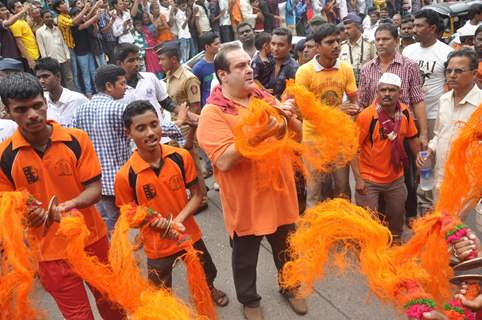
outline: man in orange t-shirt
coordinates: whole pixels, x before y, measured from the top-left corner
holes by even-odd
[[[124,111],[123,116],[124,125],[129,138],[133,139],[137,147],[130,159],[123,165],[116,175],[115,184],[116,205],[120,206],[134,202],[138,204],[149,208],[160,214],[164,218],[156,219],[141,226],[141,234],[147,259],[148,277],[156,286],[172,287],[172,269],[175,261],[186,252],[177,241],[160,237],[160,232],[165,233],[164,222],[172,214],[174,224],[185,226],[185,234],[191,237],[194,248],[202,252],[201,258],[212,297],[215,303],[221,306],[226,306],[229,300],[225,293],[215,288],[213,284],[217,274],[217,269],[213,262],[209,252],[201,238],[201,232],[192,215],[201,204],[202,196],[194,162],[189,152],[184,149],[160,144],[162,133],[159,119],[155,108],[147,101],[139,100],[129,104]],[[189,200],[185,189],[189,189],[191,195]]]
[[[256,291],[256,272],[260,241],[266,236],[273,250],[273,255],[277,269],[281,269],[286,261],[287,237],[294,229],[298,216],[298,204],[292,164],[288,158],[280,159],[279,185],[277,189],[260,188],[256,183],[266,175],[257,162],[243,157],[236,148],[233,131],[239,116],[239,111],[246,108],[251,97],[258,97],[277,105],[275,98],[257,88],[250,65],[251,60],[248,54],[236,44],[226,46],[219,51],[214,60],[215,72],[220,84],[213,91],[201,113],[197,133],[198,141],[212,162],[216,180],[220,186],[225,225],[229,234],[233,250],[232,257],[233,276],[238,300],[244,305],[244,314],[247,319],[263,319],[260,303],[261,298]],[[279,107],[286,117],[289,128],[298,134],[301,140],[301,123],[296,117],[293,100],[289,100]],[[305,314],[307,310],[306,302],[302,299],[297,299],[288,292],[283,292],[291,307],[299,314]],[[275,128],[272,133],[263,137],[258,137],[260,141],[278,134],[287,127]]]
[[[411,152],[416,156],[420,150],[418,134],[413,118],[407,106],[400,103],[401,85],[401,79],[396,75],[388,72],[383,74],[378,83],[377,96],[373,104],[359,114],[356,121],[360,129],[359,141],[360,145],[360,152],[352,164],[356,182],[356,203],[361,206],[368,207],[373,210],[378,210],[379,197],[383,198],[385,203],[385,210],[388,221],[388,226],[394,237],[394,241],[399,241],[402,234],[405,214],[405,203],[407,196],[407,191],[404,181],[403,169],[406,164],[407,158],[403,145],[404,139],[408,140]]]
[[[7,191],[26,190],[38,200],[26,213],[31,237],[35,240],[36,255],[39,261],[39,277],[43,286],[54,298],[64,318],[94,320],[93,315],[83,281],[66,262],[65,239],[57,234],[60,218],[60,213],[76,208],[82,213],[90,233],[85,250],[90,254],[97,256],[100,261],[107,263],[108,249],[107,228],[94,205],[101,197],[101,168],[92,144],[87,134],[81,130],[64,128],[54,121],[46,121],[47,104],[40,84],[34,76],[26,73],[14,73],[0,81],[0,95],[8,113],[18,126],[14,134],[0,145],[1,166],[0,171],[0,192]],[[99,312],[104,319],[124,319],[125,315],[118,308],[111,305],[98,291],[90,287],[96,299]],[[48,216],[46,210],[53,195],[57,197],[58,205],[54,207],[50,226],[45,226],[44,221]]]

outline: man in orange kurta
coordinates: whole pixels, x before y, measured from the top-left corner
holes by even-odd
[[[244,306],[244,314],[247,319],[263,319],[260,303],[261,298],[256,291],[256,271],[260,242],[265,235],[273,250],[273,255],[277,269],[281,269],[286,261],[287,235],[294,230],[294,224],[298,218],[298,208],[293,167],[288,159],[282,159],[278,179],[280,186],[277,190],[259,188],[257,182],[264,173],[261,166],[257,166],[255,161],[242,157],[235,147],[233,132],[240,110],[246,108],[250,99],[256,97],[277,104],[276,100],[268,94],[258,89],[254,82],[249,55],[237,45],[229,45],[219,51],[214,61],[215,69],[220,85],[215,88],[202,111],[197,132],[198,141],[212,162],[216,179],[219,184],[226,228],[229,234],[232,248],[232,265],[237,298]],[[292,99],[278,106],[284,114],[290,129],[300,135],[301,125],[295,114]],[[306,302],[302,299],[296,299],[290,293],[280,290],[295,312],[304,315],[307,311]]]

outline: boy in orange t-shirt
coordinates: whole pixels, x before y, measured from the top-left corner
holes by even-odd
[[[135,143],[137,147],[130,159],[124,164],[116,175],[115,184],[116,205],[119,206],[133,202],[152,209],[167,219],[172,214],[174,223],[184,225],[186,234],[190,236],[194,243],[194,248],[202,252],[201,259],[214,302],[221,306],[227,305],[229,300],[225,293],[215,288],[213,284],[217,274],[217,270],[207,249],[201,237],[201,232],[192,215],[201,204],[202,196],[193,159],[187,150],[160,144],[162,134],[159,119],[155,108],[147,101],[140,100],[130,103],[123,112],[123,117],[126,133]],[[172,270],[175,260],[182,256],[184,251],[175,240],[161,238],[160,232],[164,232],[162,225],[157,219],[141,227],[141,235],[147,259],[148,277],[156,285],[172,286]],[[188,200],[186,188],[190,191],[191,196]]]
[[[51,293],[65,319],[78,319],[93,320],[94,318],[82,278],[77,275],[66,261],[66,247],[65,238],[57,234],[61,212],[78,209],[83,216],[90,233],[86,243],[85,251],[95,256],[102,262],[107,263],[108,251],[107,228],[94,204],[101,198],[101,168],[91,141],[85,132],[77,129],[64,128],[54,121],[47,121],[47,105],[41,85],[35,77],[27,73],[19,72],[0,80],[0,95],[8,113],[18,126],[14,134],[0,145],[0,192],[20,190],[27,190],[39,202],[29,207],[26,218],[29,222],[30,239],[35,239],[37,249],[36,254],[39,262],[38,271],[40,281],[47,292]],[[109,302],[95,288],[90,287],[95,297],[100,315],[105,319],[125,319],[125,314]],[[53,208],[54,216],[49,227],[43,226],[48,215],[46,211],[53,196],[57,197],[58,205]]]

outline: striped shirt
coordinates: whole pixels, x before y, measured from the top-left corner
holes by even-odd
[[[424,100],[424,95],[422,89],[422,80],[419,69],[418,64],[414,61],[408,58],[404,57],[400,54],[396,53],[395,58],[389,66],[386,71],[398,75],[402,81],[402,85],[401,102],[411,107],[416,104]],[[365,108],[371,105],[376,96],[376,92],[379,80],[383,73],[380,67],[379,58],[375,57],[364,66],[361,72],[358,90],[358,102],[361,108]]]
[[[75,48],[75,42],[72,33],[71,28],[74,26],[72,18],[69,15],[62,13],[58,16],[57,20],[57,24],[63,36],[65,42],[68,48],[71,49]]]

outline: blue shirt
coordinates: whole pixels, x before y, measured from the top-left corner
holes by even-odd
[[[275,75],[275,67],[271,75],[270,73],[270,78],[268,83],[265,87],[273,90],[273,95],[279,99],[284,91],[286,87],[286,80],[290,79],[294,79],[299,65],[289,54],[282,64],[280,69],[277,75]]]
[[[214,67],[214,63],[210,63],[203,59],[202,59],[197,63],[195,64],[192,70],[193,74],[200,80],[201,100],[201,107],[205,106],[206,101],[210,94],[211,83],[213,79],[215,70]]]

